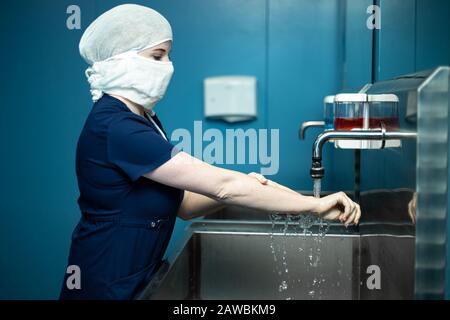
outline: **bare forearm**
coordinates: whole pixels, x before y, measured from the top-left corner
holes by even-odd
[[[239,172],[216,167],[203,162],[183,152],[180,152],[168,162],[154,170],[144,175],[148,178],[167,185],[177,188],[200,194],[225,204],[235,205],[274,212],[285,213],[298,213],[317,210],[317,198],[303,196],[285,187],[270,184],[263,185],[255,179]]]
[[[225,206],[225,204],[200,194],[187,191],[185,191],[185,195],[182,202],[178,212],[178,216],[185,220],[195,218],[201,216],[207,215],[215,212],[219,210]]]
[[[232,175],[230,182],[223,187],[223,196],[220,197],[219,201],[228,204],[263,210],[270,212],[275,212],[287,214],[290,213],[298,213],[314,211],[317,210],[318,200],[312,197],[302,195],[282,186],[275,184],[262,185],[253,179],[244,174],[232,171],[228,174]]]

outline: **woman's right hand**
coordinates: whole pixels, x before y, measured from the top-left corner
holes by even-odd
[[[351,200],[344,192],[339,192],[324,197],[316,200],[318,201],[315,212],[323,218],[327,220],[339,220],[344,223],[346,227],[353,224],[358,224],[361,214],[361,210],[359,205]]]

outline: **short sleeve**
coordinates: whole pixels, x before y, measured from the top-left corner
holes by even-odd
[[[120,168],[132,181],[137,180],[140,176],[157,168],[169,160],[177,151],[171,143],[167,141],[158,133],[153,128],[145,119],[140,119],[136,116],[131,115],[115,119],[109,126],[107,137],[107,150],[109,161]]]

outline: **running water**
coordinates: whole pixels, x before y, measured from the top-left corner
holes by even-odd
[[[270,246],[275,265],[275,271],[280,278],[280,284],[277,290],[281,293],[285,291],[285,295],[290,287],[292,292],[293,285],[301,283],[301,289],[306,290],[309,297],[321,299],[322,295],[322,291],[321,284],[325,282],[325,278],[323,274],[318,274],[318,268],[321,263],[321,253],[322,241],[329,229],[329,223],[316,215],[311,213],[296,215],[290,215],[272,214],[270,217],[272,224],[272,229],[270,235]],[[288,229],[290,224],[295,226],[293,229],[301,231],[303,236],[297,232],[301,241],[298,250],[300,255],[305,254],[308,249],[307,260],[308,260],[307,271],[313,272],[314,278],[310,284],[299,281],[302,279],[291,279],[288,268],[287,249],[287,245]],[[277,223],[283,225],[281,242],[275,247],[275,240],[274,236]],[[314,179],[314,183],[313,192],[315,197],[320,198],[321,188],[321,179]],[[308,248],[304,248],[307,235],[313,237],[313,245]],[[318,225],[318,230],[316,235],[310,230],[313,225]],[[288,301],[292,297],[286,296]],[[290,267],[295,269],[295,266]]]
[[[318,294],[317,298],[321,300],[322,293],[321,284],[326,281],[323,274],[317,274],[317,268],[320,264],[321,254],[321,249],[323,237],[325,236],[329,229],[329,225],[327,221],[315,216],[315,223],[317,223],[319,228],[317,234],[314,238],[314,245],[310,249],[309,260],[309,264],[312,269],[313,267],[314,278],[308,295],[313,298]],[[321,179],[313,179],[313,194],[315,198],[320,198],[321,190]]]
[[[314,180],[313,191],[314,197],[319,198],[320,198],[321,188],[321,179],[312,179]]]
[[[272,254],[274,259],[275,267],[275,271],[277,275],[281,278],[281,281],[278,290],[280,293],[284,291],[288,290],[289,274],[287,256],[287,233],[289,225],[290,216],[288,215],[271,214],[270,218],[272,222],[272,230],[270,234],[270,246]],[[279,242],[276,249],[274,235],[277,221],[283,223],[283,235],[281,245]],[[291,299],[288,295],[285,299],[289,300]]]

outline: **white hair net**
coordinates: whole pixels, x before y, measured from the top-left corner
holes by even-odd
[[[102,61],[118,54],[126,52],[130,50],[140,50],[157,45],[168,40],[172,40],[172,32],[170,24],[163,16],[153,9],[143,6],[132,4],[123,4],[115,7],[107,11],[94,20],[85,31],[80,41],[79,46],[80,53],[86,62],[91,65],[96,62]]]

